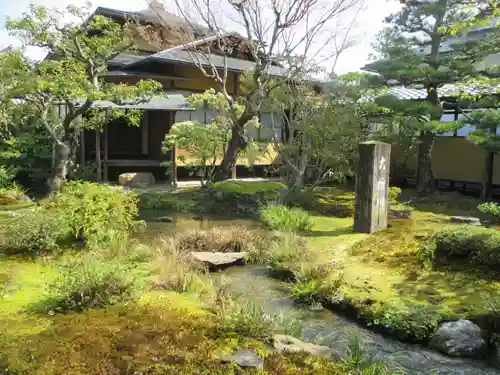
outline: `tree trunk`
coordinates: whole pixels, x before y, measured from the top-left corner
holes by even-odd
[[[70,160],[72,154],[72,150],[71,143],[67,141],[57,141],[54,148],[53,171],[52,178],[49,185],[50,189],[50,195],[54,194],[60,189],[62,182],[66,179],[68,172],[68,168]]]
[[[435,189],[434,175],[432,169],[432,152],[435,141],[435,134],[428,131],[422,131],[419,137],[418,157],[417,174],[417,191],[419,195],[423,196],[431,194]]]
[[[486,199],[491,198],[492,182],[493,175],[494,159],[494,152],[487,151],[485,166],[483,175],[483,179],[481,193],[481,199]]]
[[[245,146],[245,142],[242,134],[243,130],[239,127],[233,127],[231,138],[228,144],[222,161],[215,175],[214,182],[222,181],[227,179],[231,176],[232,168],[236,165],[237,159],[239,153]]]

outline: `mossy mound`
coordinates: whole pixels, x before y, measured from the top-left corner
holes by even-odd
[[[314,190],[313,193],[313,202],[312,209],[321,215],[338,217],[343,218],[354,216],[355,196],[354,192],[334,187],[322,187]]]

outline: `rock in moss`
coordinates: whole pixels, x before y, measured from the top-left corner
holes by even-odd
[[[211,268],[223,268],[236,265],[241,265],[245,264],[245,260],[248,254],[247,252],[192,252],[191,257],[197,261]]]
[[[273,345],[276,350],[280,353],[291,352],[291,353],[302,352],[308,353],[308,354],[321,357],[331,358],[334,354],[331,348],[326,346],[316,345],[311,343],[307,343],[288,335],[276,334],[273,337]]]
[[[170,223],[174,223],[175,221],[175,219],[171,217],[167,216],[163,216],[158,218],[155,220],[159,222]]]
[[[480,327],[468,320],[461,319],[454,322],[449,322],[442,324],[431,338],[430,342],[430,346],[435,349],[451,356],[464,357],[480,357],[484,352],[486,348],[486,342]]]
[[[243,350],[238,350],[232,355],[221,358],[222,362],[230,363],[234,363],[243,368],[250,368],[263,369],[264,364],[264,360],[260,358],[257,354],[255,350],[247,349],[241,349]]]

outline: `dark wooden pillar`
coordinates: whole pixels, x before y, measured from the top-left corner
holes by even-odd
[[[80,162],[82,167],[84,167],[86,163],[86,159],[85,150],[86,149],[85,144],[85,131],[86,130],[82,129],[80,131]]]
[[[485,163],[482,181],[481,198],[486,199],[490,198],[492,193],[492,188],[494,168],[494,158],[495,154],[494,152],[486,151]]]
[[[170,178],[172,187],[176,188],[177,186],[177,148],[175,144],[171,151],[171,171]],[[169,110],[168,114],[168,116],[170,127],[175,123],[175,118],[176,112],[170,111]]]
[[[97,180],[99,183],[102,179],[102,172],[101,151],[101,134],[100,129],[96,129],[95,132],[95,147],[96,155],[97,175]]]
[[[108,125],[106,122],[104,125],[104,165],[103,163],[104,171],[104,182],[108,182]]]
[[[149,151],[148,149],[149,143],[148,134],[149,136],[149,131],[148,126],[149,128],[148,119],[148,112],[146,109],[143,114],[141,124],[141,153],[144,155],[148,155]]]
[[[391,145],[381,142],[372,141],[359,144],[359,158],[356,179],[356,192],[355,205],[354,228],[355,232],[364,233],[373,233],[387,227],[388,199],[390,159]]]

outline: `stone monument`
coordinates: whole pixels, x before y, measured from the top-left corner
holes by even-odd
[[[389,178],[390,158],[391,146],[386,143],[374,141],[360,143],[359,148],[359,158],[356,179],[356,190],[354,224],[354,232],[373,234],[375,232],[387,228]]]

